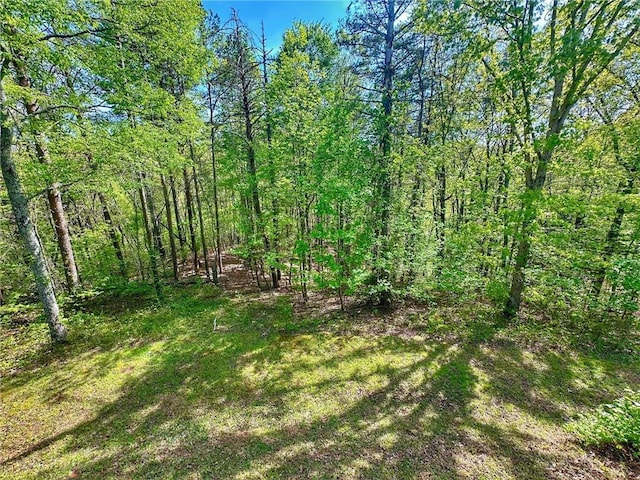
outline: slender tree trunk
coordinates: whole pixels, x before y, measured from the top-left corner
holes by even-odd
[[[108,229],[110,239],[115,252],[116,258],[118,259],[121,276],[126,279],[127,275],[126,265],[122,248],[119,238],[114,225],[112,219],[105,196],[102,192],[98,192],[98,197],[101,204],[103,217]]]
[[[337,241],[337,245],[336,258],[337,262],[340,266],[340,283],[338,287],[338,293],[342,311],[345,306],[344,301],[346,283],[345,280],[350,274],[346,260],[347,255],[344,238],[341,234]],[[345,219],[343,203],[342,201],[337,201],[337,231],[342,232],[345,224]]]
[[[140,218],[139,206],[134,194],[132,199],[134,207],[134,213],[135,235],[134,239],[136,256],[138,270],[141,280],[146,283],[146,269],[142,255],[141,248],[141,244],[139,236]],[[138,198],[140,199],[140,195]]]
[[[307,271],[311,269],[307,261],[308,257],[306,253],[303,251],[300,257],[301,275],[301,286],[303,301],[305,304],[308,300],[307,280],[308,276]],[[303,208],[298,201],[298,217],[300,233],[300,238],[302,242],[308,245],[308,248],[310,248],[306,229],[307,225],[303,212]]]
[[[51,338],[55,342],[61,342],[66,340],[67,334],[66,328],[60,320],[60,311],[52,284],[50,275],[47,269],[44,253],[29,215],[27,198],[23,192],[11,153],[13,139],[12,128],[8,123],[8,115],[6,109],[4,92],[1,84],[2,74],[0,74],[0,165],[10,201],[20,235],[26,247],[29,257],[29,263],[34,275],[36,285],[43,307]],[[6,68],[6,61],[2,68]]]
[[[183,224],[180,216],[178,199],[177,190],[175,186],[175,179],[171,173],[169,176],[169,183],[173,202],[176,225],[181,251],[183,255],[186,242],[186,238]]]
[[[222,273],[223,269],[222,254],[221,252],[222,246],[220,225],[219,204],[217,182],[217,170],[213,143],[212,145],[212,156],[213,178],[213,189],[214,205],[215,227],[216,251],[218,271]]]
[[[177,282],[179,278],[177,252],[173,224],[172,212],[170,199],[166,181],[164,175],[161,174],[160,178],[165,206],[166,212],[167,226],[169,237],[171,256],[173,276]]]
[[[516,245],[515,261],[509,296],[504,311],[505,318],[509,319],[514,317],[519,311],[525,286],[525,268],[527,267],[531,249],[531,238],[533,234],[533,230],[538,214],[537,210],[540,196],[546,180],[547,167],[552,154],[552,149],[539,154],[539,161],[535,179],[529,169],[527,171],[526,188],[521,209],[522,219]],[[526,164],[530,164],[530,160],[525,160]],[[525,153],[525,158],[530,154]]]
[[[273,229],[273,235],[272,242],[270,242],[265,232],[264,238],[267,252],[273,248],[277,256],[278,242],[278,229],[277,206],[277,201],[274,193],[275,189],[275,171],[272,159],[271,147],[272,139],[272,128],[269,105],[267,103],[266,110],[266,128],[267,144],[269,149],[268,156],[269,180],[272,194],[271,203],[271,213]],[[264,31],[264,23],[262,23],[262,65],[263,85],[265,93],[267,99],[266,93],[268,82],[266,39]],[[279,288],[279,281],[281,277],[281,271],[270,264],[270,271],[272,283],[272,287],[275,289]],[[276,257],[276,260],[279,264],[279,260]]]
[[[617,206],[615,214],[608,231],[604,249],[602,255],[603,264],[598,269],[595,274],[591,292],[596,298],[600,295],[606,274],[606,265],[614,254],[619,240],[621,227],[626,211],[624,202],[621,201]],[[620,193],[627,195],[633,191],[634,181],[633,175],[630,171],[628,181],[619,188]]]
[[[521,237],[517,243],[517,249],[515,257],[515,262],[510,291],[505,310],[505,317],[510,318],[516,315],[520,308],[523,293],[525,285],[525,281],[524,270],[527,265],[530,253],[531,243],[529,230],[530,224],[523,226],[523,233],[521,233]]]
[[[268,253],[270,249],[269,241],[265,231],[263,220],[257,177],[257,171],[255,149],[253,144],[254,140],[253,125],[251,118],[252,105],[249,97],[250,91],[248,81],[242,76],[242,90],[243,108],[245,119],[245,136],[247,143],[247,162],[251,195],[251,203],[255,220],[255,234],[262,236],[265,252]],[[272,281],[272,286],[276,288],[278,284],[277,274],[272,270],[272,280],[275,278],[275,282]]]
[[[208,252],[206,238],[204,231],[204,225],[200,197],[198,181],[195,166],[192,166],[192,171],[194,182],[194,187],[196,206],[198,217],[200,238],[202,244],[204,264],[206,275],[208,280],[213,281],[217,284],[217,273],[214,268],[213,277],[210,271],[208,257]],[[191,146],[191,148],[193,157],[193,150]]]
[[[61,254],[63,262],[66,280],[66,286],[69,291],[75,291],[79,286],[79,277],[67,221],[59,189],[59,184],[54,182],[47,190],[47,197],[49,208],[54,224],[58,244]]]
[[[256,157],[254,144],[253,115],[255,108],[254,101],[251,97],[254,89],[252,80],[253,66],[253,60],[248,57],[239,37],[240,28],[238,19],[234,16],[236,28],[236,35],[238,35],[238,65],[239,94],[241,98],[244,119],[247,160],[248,181],[250,189],[251,205],[255,219],[251,219],[254,234],[257,238],[262,237],[265,254],[269,254],[270,244],[266,231],[261,207],[257,175]],[[277,273],[272,267],[272,286],[277,288],[278,282]],[[261,256],[259,264],[263,266],[264,256]]]
[[[252,208],[258,224],[260,223],[259,219],[261,218],[261,209],[259,193],[257,181],[257,172],[255,150],[253,144],[253,125],[250,117],[251,107],[248,98],[248,92],[243,93],[245,117],[245,135],[247,142],[247,160],[251,197]]]
[[[436,173],[437,188],[436,199],[436,210],[435,214],[436,226],[436,235],[438,246],[437,254],[439,261],[438,271],[440,269],[444,260],[445,248],[445,233],[446,211],[446,170],[444,164],[440,163],[437,168]]]
[[[513,319],[520,309],[525,283],[525,270],[527,266],[531,248],[531,240],[532,232],[537,216],[537,201],[545,182],[548,162],[551,158],[553,151],[550,140],[550,133],[558,134],[560,130],[554,127],[560,127],[558,111],[563,89],[563,75],[554,75],[554,89],[549,120],[549,128],[546,138],[544,154],[537,152],[537,171],[534,179],[533,164],[533,158],[530,150],[535,148],[533,121],[533,114],[531,108],[531,85],[523,80],[520,87],[524,108],[523,130],[525,171],[525,189],[521,209],[521,215],[522,219],[517,237],[514,238],[515,262],[511,280],[510,292],[502,314],[506,320]],[[530,2],[523,16],[522,33],[517,42],[518,51],[521,57],[531,50],[531,39],[533,38],[535,2]],[[557,2],[554,0],[551,22],[551,51],[555,50],[555,33]]]
[[[393,61],[395,34],[395,0],[388,0],[387,7],[386,27],[384,41],[384,50],[385,54],[383,68],[382,95],[381,99],[383,108],[380,133],[380,147],[381,153],[378,168],[376,186],[377,193],[376,244],[376,259],[375,276],[377,284],[390,282],[389,249],[390,222],[391,210],[391,194],[392,182],[390,169],[391,161],[392,139],[393,87],[394,66]],[[389,305],[391,301],[391,291],[387,288],[383,288],[379,300],[382,305]]]
[[[147,184],[146,190],[147,194],[147,200],[150,218],[151,220],[152,230],[154,242],[163,268],[163,272],[166,272],[165,262],[166,258],[166,251],[163,244],[159,218],[155,212],[155,203],[152,191]]]
[[[194,222],[194,209],[189,177],[187,168],[183,167],[183,174],[185,193],[188,222],[191,245],[194,265],[194,271],[197,275],[199,271],[199,261],[198,257],[196,236]]]
[[[507,167],[503,157],[502,171],[500,184],[498,188],[498,193],[495,204],[494,211],[497,216],[507,206],[508,198],[508,191],[510,180],[510,172],[508,167]],[[508,245],[509,241],[508,226],[508,222],[505,217],[503,225],[501,256],[500,266],[504,272],[508,262],[509,252]],[[512,139],[509,142],[509,152],[513,152],[514,143]],[[506,147],[504,153],[507,153]]]
[[[212,187],[213,191],[214,212],[216,247],[217,270],[222,273],[221,239],[220,229],[219,210],[218,188],[217,169],[215,150],[215,132],[216,134],[214,123],[214,106],[211,83],[207,83],[210,114],[210,123],[211,127],[210,136],[210,142],[212,169],[213,183]]]
[[[197,177],[195,177],[196,197],[197,202],[198,206],[198,213],[201,227],[200,228],[201,237],[203,245],[203,249],[205,253],[205,258],[208,254],[208,251],[206,247],[203,218],[200,197],[200,192],[204,192],[204,188]],[[218,277],[217,258],[214,258],[214,261],[210,268],[211,270],[211,281],[217,285],[219,281]],[[208,259],[206,257],[205,267],[209,269],[208,263]],[[195,174],[195,168],[194,170],[194,176]]]
[[[417,167],[416,177],[413,184],[409,207],[410,217],[410,226],[411,230],[409,235],[407,248],[408,250],[408,264],[407,283],[412,284],[416,276],[415,267],[417,260],[416,256],[417,248],[417,235],[419,227],[419,211],[421,204],[422,194],[422,184],[423,168],[421,162]]]
[[[153,207],[153,201],[150,194],[143,175],[140,175],[140,182],[139,193],[147,244],[149,253],[151,272],[154,286],[158,300],[162,300],[163,297],[158,268],[158,253],[156,249],[157,245],[154,232],[155,230],[150,222],[154,221],[155,213]]]
[[[615,214],[608,231],[602,257],[602,263],[596,271],[591,290],[592,295],[597,298],[600,296],[606,275],[607,265],[615,251],[619,241],[620,231],[626,211],[624,199],[618,203]],[[625,162],[620,146],[620,136],[607,109],[605,104],[601,104],[600,108],[596,107],[596,111],[610,131],[614,155],[618,164],[626,167],[628,177],[625,181],[621,182],[617,190],[622,195],[627,196],[633,192],[634,184],[634,176],[637,172],[637,167],[633,163]]]
[[[411,230],[408,241],[408,257],[409,267],[407,275],[407,283],[412,284],[416,277],[417,245],[418,232],[420,228],[421,216],[419,212],[423,205],[424,199],[424,166],[423,161],[419,159],[416,165],[416,177],[413,183],[409,209],[410,215],[410,224]],[[427,103],[427,85],[424,71],[428,49],[427,48],[427,38],[426,35],[422,37],[422,45],[419,65],[417,71],[417,76],[420,95],[418,115],[416,121],[416,137],[428,148],[430,142],[429,131],[424,129],[425,123],[425,117],[430,122],[431,112],[431,102]]]

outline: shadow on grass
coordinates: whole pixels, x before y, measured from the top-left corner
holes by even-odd
[[[67,382],[48,384],[52,402],[82,382],[107,372],[126,354],[148,354],[152,342],[163,342],[143,372],[122,385],[118,399],[93,412],[92,419],[47,438],[3,462],[3,466],[16,469],[54,447],[61,460],[36,472],[37,478],[58,478],[60,473],[76,467],[84,478],[475,478],[481,477],[537,479],[586,477],[604,479],[597,463],[566,442],[560,427],[577,408],[597,404],[609,391],[589,383],[588,368],[599,368],[594,382],[614,376],[615,365],[586,363],[548,351],[531,357],[513,343],[496,338],[501,329],[489,321],[471,322],[461,338],[445,342],[389,336],[339,336],[323,330],[324,321],[313,319],[294,320],[290,304],[284,296],[265,303],[234,301],[211,292],[193,291],[175,294],[171,306],[110,317],[111,329],[104,326],[72,347],[51,354],[61,364],[98,349],[109,352],[93,371]],[[52,373],[47,366],[38,369],[9,380],[9,388],[18,388]],[[551,430],[557,438],[545,438]]]

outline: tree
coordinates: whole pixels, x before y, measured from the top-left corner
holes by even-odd
[[[548,6],[536,0],[525,0],[521,2],[471,2],[470,6],[491,32],[491,54],[484,57],[483,62],[503,96],[505,107],[511,116],[514,130],[523,158],[525,183],[521,206],[510,293],[504,311],[506,318],[512,317],[519,311],[525,284],[525,272],[531,254],[532,238],[539,212],[539,203],[547,178],[553,155],[570,114],[577,102],[586,95],[593,83],[638,33],[640,20],[637,2],[613,1],[565,1],[555,0]],[[545,118],[544,126],[539,120]]]
[[[380,304],[389,304],[391,300],[390,230],[391,222],[392,188],[391,170],[393,145],[394,78],[399,65],[396,55],[398,44],[410,30],[412,23],[408,18],[412,4],[411,0],[388,0],[382,1],[365,0],[350,5],[345,26],[344,42],[360,57],[360,71],[369,75],[372,85],[366,87],[378,95],[381,109],[376,119],[376,135],[378,139],[379,151],[376,160],[375,170],[377,175],[375,180],[374,229],[375,234],[374,273]],[[375,59],[373,66],[370,59]]]
[[[3,81],[8,70],[9,60],[5,53],[2,57],[2,65],[0,69],[0,164],[4,180],[20,235],[28,252],[30,265],[35,278],[36,287],[42,303],[51,338],[55,342],[61,342],[66,340],[67,334],[66,328],[60,320],[60,312],[49,272],[48,273],[45,257],[33,223],[29,215],[28,201],[20,183],[17,170],[12,158],[13,138],[13,127],[10,123],[6,96],[4,92]]]

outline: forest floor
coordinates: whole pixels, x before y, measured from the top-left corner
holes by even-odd
[[[126,478],[233,479],[290,478],[385,479],[640,479],[639,465],[583,449],[566,429],[566,424],[594,406],[620,396],[626,388],[640,386],[640,365],[637,348],[603,348],[604,343],[588,344],[577,327],[567,328],[536,318],[507,327],[496,321],[495,309],[489,303],[457,304],[453,298],[434,305],[402,304],[387,313],[355,304],[342,313],[336,301],[315,295],[308,307],[301,306],[290,289],[278,293],[258,291],[240,264],[227,257],[228,269],[221,288],[199,283],[168,287],[164,303],[153,302],[151,290],[132,287],[128,293],[94,295],[66,306],[70,343],[55,347],[49,345],[45,324],[22,322],[19,315],[0,321],[0,479]]]

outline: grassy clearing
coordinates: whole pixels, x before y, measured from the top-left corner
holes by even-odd
[[[127,478],[249,479],[272,478],[426,478],[457,479],[634,478],[633,465],[603,459],[577,445],[564,426],[578,414],[618,396],[626,388],[640,386],[640,366],[633,350],[605,356],[592,348],[577,348],[565,334],[553,338],[545,325],[503,328],[494,323],[491,308],[480,305],[414,311],[409,308],[386,314],[371,312],[329,315],[294,313],[288,296],[226,296],[209,286],[194,285],[170,291],[167,306],[156,306],[137,295],[91,301],[70,315],[71,344],[53,348],[47,342],[45,326],[2,323],[0,479],[62,479],[73,469],[86,479]]]

